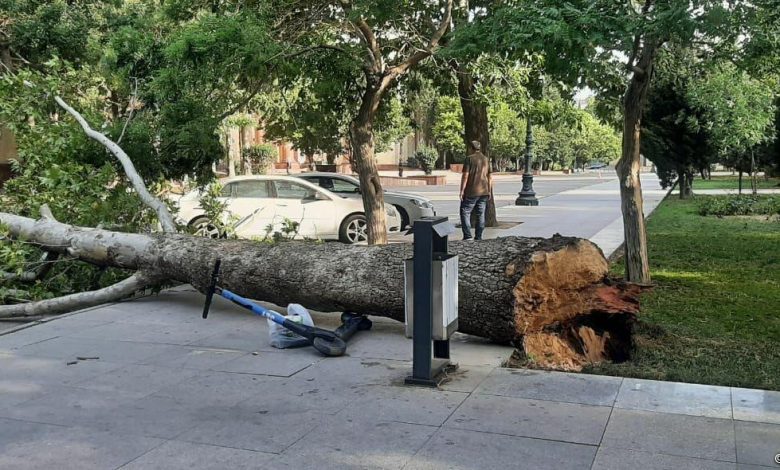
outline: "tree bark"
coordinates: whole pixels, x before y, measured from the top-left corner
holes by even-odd
[[[379,177],[375,158],[374,147],[373,121],[382,98],[383,90],[380,80],[367,73],[367,84],[358,113],[350,125],[350,133],[352,156],[352,161],[359,177],[361,192],[367,223],[368,243],[371,245],[387,243],[387,233],[386,216],[384,206],[384,194]]]
[[[483,153],[490,158],[490,147],[489,124],[487,106],[476,99],[476,80],[462,65],[455,70],[458,77],[458,92],[463,113],[464,129],[464,144],[468,155],[471,141],[480,141]],[[487,227],[498,227],[495,198],[491,197],[488,201],[485,216],[485,223]],[[475,214],[472,214],[472,225],[476,225]]]
[[[271,245],[242,240],[215,240],[178,234],[140,235],[74,227],[46,218],[35,220],[0,212],[0,223],[7,225],[13,238],[22,238],[52,252],[65,253],[90,263],[139,271],[138,278],[128,282],[134,288],[160,279],[189,283],[202,291],[207,287],[215,259],[222,258],[221,286],[245,296],[282,305],[293,302],[321,311],[350,311],[393,318],[400,321],[404,320],[404,260],[412,256],[412,245],[359,246],[289,242]],[[510,237],[469,243],[452,242],[450,251],[459,255],[459,330],[501,342],[514,341],[536,362],[546,366],[575,370],[590,362],[625,357],[630,347],[631,326],[638,309],[635,287],[612,284],[607,277],[609,265],[599,248],[588,240],[557,236],[550,239]]]
[[[624,97],[624,122],[621,157],[616,166],[616,170],[619,177],[621,197],[621,207],[624,225],[626,280],[643,284],[650,284],[650,274],[647,247],[647,243],[640,175],[640,156],[641,122],[654,65],[655,56],[658,45],[650,38],[645,38],[645,43]]]
[[[741,170],[739,170],[738,183],[738,194],[742,195],[743,179],[743,171]]]
[[[228,176],[232,177],[236,176],[236,162],[230,147],[231,135],[229,129],[226,133],[226,152],[227,156]]]
[[[140,290],[159,281],[155,277],[140,271],[124,280],[101,289],[79,293],[33,302],[10,305],[0,305],[0,317],[20,318],[59,314],[99,305],[128,297]]]
[[[757,178],[756,171],[755,158],[753,150],[751,150],[751,162],[750,173],[751,191],[753,195],[757,195]]]

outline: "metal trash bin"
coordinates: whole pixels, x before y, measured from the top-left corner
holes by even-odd
[[[432,340],[447,340],[458,328],[458,255],[443,255],[435,256],[432,262]],[[405,260],[404,270],[405,286],[405,334],[407,338],[413,338],[414,308],[414,278],[413,259]]]

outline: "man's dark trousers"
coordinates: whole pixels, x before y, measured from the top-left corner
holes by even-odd
[[[489,196],[485,195],[486,196],[464,197],[460,205],[460,215],[464,241],[472,238],[471,229],[471,212],[476,209],[477,219],[477,225],[475,231],[475,239],[481,241],[485,225],[485,212],[486,206]]]

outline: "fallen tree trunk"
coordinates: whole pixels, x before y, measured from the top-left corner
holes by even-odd
[[[14,238],[22,238],[49,251],[65,254],[96,265],[118,267],[142,272],[145,279],[163,279],[191,284],[202,291],[207,285],[215,260],[221,257],[223,269],[221,285],[242,295],[282,305],[293,301],[319,311],[350,311],[393,318],[400,321],[404,319],[403,260],[412,256],[411,244],[396,244],[384,246],[350,246],[332,243],[284,242],[272,245],[248,241],[207,239],[178,234],[141,235],[75,227],[44,217],[38,221],[0,212],[0,223],[5,224]],[[502,342],[515,341],[533,361],[543,366],[574,370],[586,363],[625,357],[630,346],[631,328],[638,309],[637,288],[622,284],[614,285],[607,279],[608,264],[598,246],[584,239],[556,236],[550,239],[512,237],[468,243],[452,242],[451,251],[459,255],[459,331]]]

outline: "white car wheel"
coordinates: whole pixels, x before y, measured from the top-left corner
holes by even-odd
[[[368,239],[367,230],[367,222],[365,216],[361,215],[353,215],[344,220],[340,232],[340,238],[343,243],[353,244],[369,240]]]
[[[214,225],[206,218],[200,218],[189,224],[193,229],[193,234],[197,236],[216,239],[221,238],[221,234],[218,228]]]

